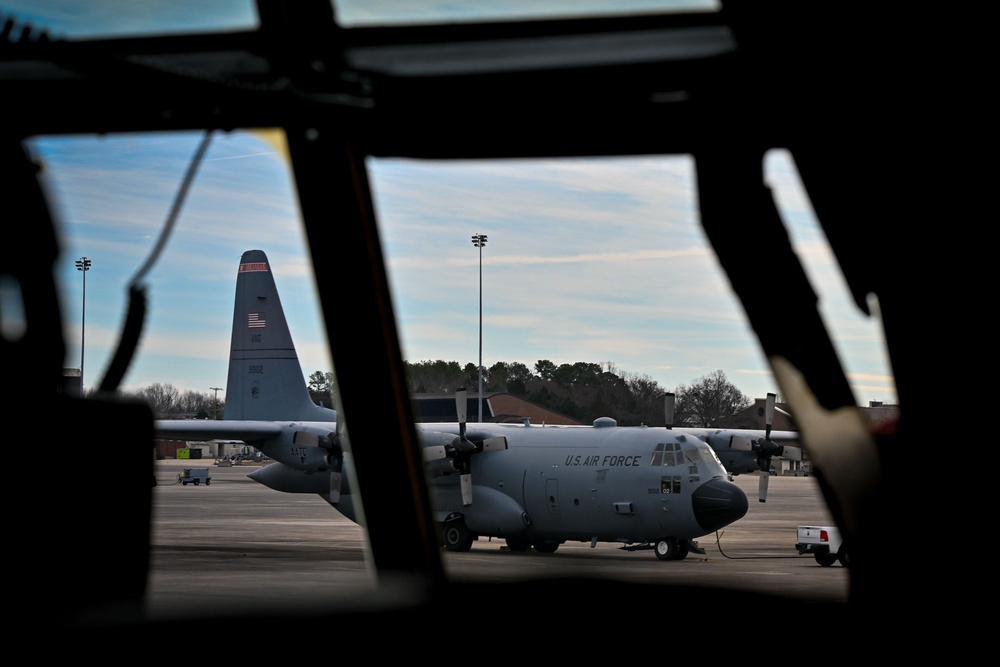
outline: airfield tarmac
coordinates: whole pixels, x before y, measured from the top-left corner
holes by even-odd
[[[281,494],[247,478],[254,466],[216,467],[213,461],[156,461],[150,565],[145,608],[150,618],[190,617],[211,610],[240,610],[355,600],[375,589],[367,558],[365,532],[314,494]],[[797,525],[833,523],[814,477],[771,476],[766,504],[757,501],[758,479],[755,474],[734,477],[750,499],[749,511],[741,521],[698,540],[706,554],[692,554],[682,561],[659,561],[651,550],[625,551],[615,544],[565,543],[554,554],[510,553],[503,540],[480,539],[467,553],[441,552],[446,574],[455,581],[498,581],[565,576],[597,577],[630,582],[706,586],[792,596],[826,602],[847,602],[850,571],[838,564],[823,568],[810,556],[799,556],[794,548]],[[182,467],[209,467],[211,485],[182,485],[176,480]]]

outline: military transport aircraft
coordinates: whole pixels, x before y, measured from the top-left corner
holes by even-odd
[[[747,465],[739,456],[769,459],[783,448],[756,431],[620,427],[610,418],[597,419],[592,426],[537,426],[529,424],[466,423],[464,390],[457,393],[458,423],[421,423],[417,427],[443,543],[451,551],[467,551],[479,536],[503,537],[512,550],[555,551],[564,541],[621,542],[628,548],[653,548],[661,560],[682,559],[691,551],[701,551],[694,540],[740,519],[748,509],[745,493],[731,482],[713,447],[722,448]],[[316,405],[310,398],[266,254],[261,250],[247,250],[241,258],[238,271],[224,420],[160,420],[156,422],[157,437],[177,439],[238,439],[253,445],[276,462],[249,474],[252,479],[281,492],[318,494],[352,521],[361,522],[351,489],[350,455],[336,410]],[[672,420],[671,397],[667,395],[668,426]],[[769,398],[769,410],[773,411],[773,393]]]

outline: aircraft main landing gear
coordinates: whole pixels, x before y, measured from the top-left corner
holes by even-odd
[[[452,518],[448,518],[444,523],[443,534],[445,548],[449,551],[456,552],[466,552],[470,550],[475,537],[467,528],[461,516]]]

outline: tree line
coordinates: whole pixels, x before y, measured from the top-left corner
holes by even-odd
[[[665,426],[664,395],[668,392],[649,376],[619,370],[610,362],[596,363],[580,362],[558,365],[548,360],[538,360],[530,370],[524,363],[498,362],[482,371],[483,393],[505,392],[564,415],[581,423],[588,424],[598,417],[614,417],[620,425]],[[674,389],[675,399],[674,424],[700,427],[741,426],[727,421],[753,402],[730,382],[721,369]],[[211,393],[181,392],[168,384],[154,383],[128,395],[148,403],[158,418],[224,418],[224,403]],[[478,392],[479,380],[478,367],[471,362],[463,366],[454,361],[435,360],[405,364],[407,380],[411,394],[452,393],[462,387],[471,393]],[[334,373],[315,371],[307,379],[307,386],[315,403],[329,407],[334,407],[333,397],[337,390]]]

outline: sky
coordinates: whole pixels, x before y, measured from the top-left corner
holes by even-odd
[[[670,391],[720,370],[750,399],[780,391],[699,225],[692,160],[686,156],[607,159],[471,162],[368,161],[368,168],[404,355],[409,362],[441,360],[476,364],[479,352],[480,268],[482,277],[482,361],[486,368],[496,362],[602,363],[619,373],[648,376]],[[259,247],[268,255],[305,375],[332,370],[291,175],[275,135],[238,131],[214,136],[177,220],[153,266],[141,279],[150,303],[139,351],[123,383],[126,390],[159,383],[224,397],[238,263],[243,251]],[[45,187],[56,212],[62,254],[54,268],[60,291],[69,369],[84,366],[84,387],[97,386],[112,356],[127,311],[127,289],[161,239],[171,206],[202,135],[193,133],[36,138],[30,147],[45,164]],[[820,298],[820,308],[859,404],[897,401],[878,317],[867,318],[853,304],[787,154],[778,150],[767,157],[767,174],[792,241]],[[781,285],[768,283],[765,271],[761,288],[774,290],[775,314],[780,317]],[[336,247],[321,252],[329,261],[356,261]],[[478,233],[489,237],[481,255],[470,239]],[[85,256],[93,263],[86,273],[76,270],[75,261]],[[336,319],[350,327],[350,312]]]

